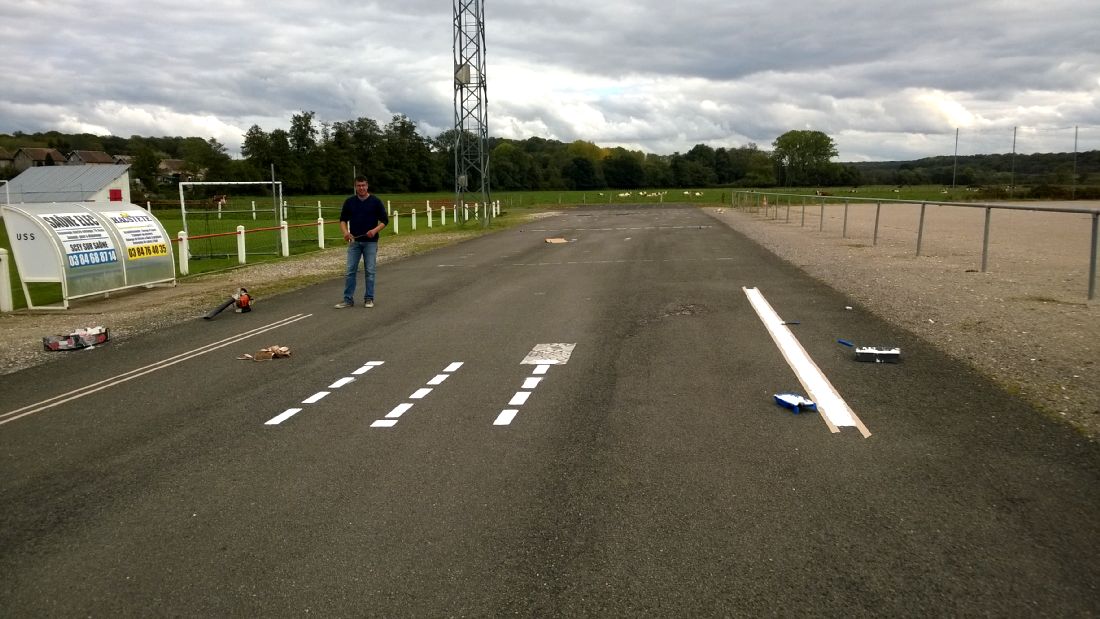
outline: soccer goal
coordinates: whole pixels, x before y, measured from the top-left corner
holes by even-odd
[[[283,209],[282,182],[273,181],[182,181],[178,184],[182,227],[189,240],[189,253],[191,259],[214,258],[225,258],[236,255],[236,242],[233,236],[238,225],[261,232],[255,239],[250,235],[249,254],[274,254],[280,251],[277,229],[285,216]],[[271,196],[254,196],[245,186],[266,188]],[[235,187],[244,195],[232,195]]]

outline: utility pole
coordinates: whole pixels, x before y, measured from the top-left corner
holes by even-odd
[[[483,0],[454,0],[454,125],[455,201],[460,207],[465,201],[467,192],[473,193],[482,204],[482,227],[488,227],[491,217],[489,171],[488,166],[487,93],[485,53],[484,7]]]

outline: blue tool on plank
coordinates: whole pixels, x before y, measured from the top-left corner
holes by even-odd
[[[793,393],[782,393],[773,395],[775,401],[778,405],[793,411],[796,414],[806,411],[818,412],[816,403],[799,394]]]

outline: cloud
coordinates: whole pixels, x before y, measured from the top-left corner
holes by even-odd
[[[844,160],[895,159],[951,153],[956,126],[974,148],[999,148],[1004,134],[1018,126],[1018,149],[1067,150],[1066,127],[1083,126],[1080,149],[1100,148],[1100,49],[1091,43],[1100,27],[1100,11],[1087,10],[1079,0],[1049,0],[1043,3],[929,0],[870,6],[851,0],[790,2],[685,0],[673,4],[651,0],[589,2],[519,0],[486,6],[490,134],[518,139],[536,136],[569,142],[578,139],[660,153],[683,152],[700,142],[714,146],[767,145],[785,130],[811,128],[832,134]],[[453,125],[452,8],[433,1],[274,0],[263,5],[227,0],[191,5],[163,0],[108,5],[56,0],[45,3],[12,3],[0,24],[0,49],[10,69],[0,81],[0,132],[83,129],[95,133],[212,136],[236,151],[247,127],[286,128],[294,112],[315,111],[319,122],[369,117],[385,124],[395,113],[410,116],[426,134],[435,135]]]

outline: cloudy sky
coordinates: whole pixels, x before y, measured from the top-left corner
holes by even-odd
[[[569,142],[578,139],[661,154],[686,151],[697,143],[734,148],[751,142],[767,148],[779,134],[792,129],[822,130],[836,140],[841,161],[908,159],[954,153],[957,127],[960,154],[1011,152],[1015,125],[1017,152],[1071,152],[1078,125],[1078,151],[1100,149],[1100,9],[1095,0],[909,0],[902,2],[835,0],[540,0],[485,0],[489,134],[519,139],[537,136]],[[425,135],[434,136],[453,125],[453,3],[440,0],[249,0],[170,1],[4,0],[0,18],[0,132],[53,130],[118,135],[193,135],[216,138],[236,153],[247,127],[288,128],[292,113],[313,110],[320,122],[368,117],[383,123],[396,113],[410,116]]]

